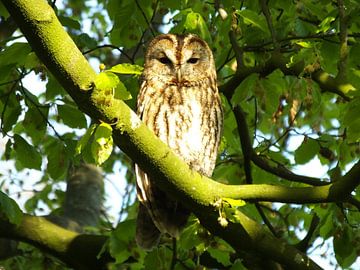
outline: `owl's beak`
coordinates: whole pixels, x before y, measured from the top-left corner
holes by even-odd
[[[181,69],[179,66],[176,71],[176,76],[177,82],[181,82],[182,78]]]

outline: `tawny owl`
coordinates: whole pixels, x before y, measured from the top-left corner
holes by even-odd
[[[181,35],[167,34],[158,36],[151,41],[145,56],[145,66],[137,102],[137,113],[146,125],[181,158],[193,169],[207,176],[211,176],[215,165],[223,120],[223,112],[217,86],[216,71],[212,53],[206,42],[193,34]],[[180,230],[186,223],[189,213],[181,204],[165,194],[140,168],[136,165],[137,187],[137,194],[140,204],[137,222],[136,239],[139,245],[148,249],[157,244],[161,233],[166,233],[174,237],[178,236]]]

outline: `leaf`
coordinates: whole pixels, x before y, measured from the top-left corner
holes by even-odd
[[[72,128],[86,128],[87,124],[86,119],[83,113],[78,109],[70,105],[66,104],[62,105],[57,105],[58,112],[60,117],[65,125],[67,125]]]
[[[58,18],[61,23],[64,27],[67,27],[78,30],[81,30],[81,26],[79,22],[76,20],[71,18],[71,17],[59,15]]]
[[[245,10],[240,10],[236,11],[236,14],[240,15],[244,20],[244,23],[248,25],[252,25],[259,28],[260,29],[265,33],[269,32],[268,31],[267,25],[265,21],[265,18],[254,11],[249,9],[243,9]]]
[[[316,31],[316,33],[325,32],[329,31],[331,27],[331,23],[335,20],[335,17],[328,16],[330,17],[326,17],[319,25],[319,27]]]
[[[46,131],[47,125],[47,121],[46,121],[48,117],[49,107],[45,106],[37,107],[33,106],[29,106],[29,108],[25,115],[25,117],[22,123],[25,129],[26,133],[30,136],[32,140],[35,145],[39,143],[44,137]]]
[[[143,67],[138,65],[134,65],[126,63],[122,64],[119,64],[112,67],[108,70],[106,71],[120,74],[128,74],[141,75],[143,71]]]
[[[256,83],[258,80],[258,74],[254,73],[252,73],[252,74],[246,77],[235,90],[235,92],[232,97],[231,100],[232,107],[237,105],[241,102],[245,100],[252,93]]]
[[[16,95],[14,90],[13,92],[8,95],[6,95],[0,96],[0,110],[2,114],[1,125],[1,130],[3,134],[6,133],[12,129],[13,127],[17,122],[22,110],[20,105],[19,103],[19,99]]]
[[[187,31],[196,33],[197,34],[202,38],[208,42],[212,41],[211,40],[211,36],[206,24],[201,14],[192,11],[187,14],[184,25],[184,27]]]
[[[114,231],[111,233],[109,245],[110,254],[114,257],[117,263],[121,263],[128,259],[132,255],[131,248],[131,243],[135,238],[135,220],[126,220],[126,221],[119,223]]]
[[[50,74],[49,73],[48,80],[46,87],[46,95],[45,93],[46,100],[53,100],[58,96],[65,96],[66,92],[65,91],[56,79]]]
[[[94,135],[94,140],[92,141],[91,148],[92,155],[94,159],[96,164],[99,165],[103,164],[110,156],[112,152],[113,148],[112,128],[109,124],[103,123],[101,123],[96,129]]]
[[[107,90],[113,90],[116,88],[120,81],[118,77],[118,76],[113,73],[109,72],[103,72],[99,74],[98,74],[96,78],[94,83],[95,83],[96,88],[104,91]]]
[[[1,217],[5,217],[10,223],[17,225],[19,225],[22,219],[22,212],[16,202],[1,191],[0,192],[0,215]]]
[[[187,225],[181,233],[181,236],[179,240],[179,245],[184,249],[189,250],[201,244],[202,242],[200,238],[199,237],[199,232],[200,230],[204,230],[200,225],[196,218],[190,221],[194,222],[188,226]]]
[[[247,203],[243,200],[238,199],[226,198],[222,198],[223,201],[227,203],[232,207],[240,207],[245,205]]]
[[[132,99],[132,97],[131,93],[127,91],[127,89],[124,84],[120,81],[119,82],[119,83],[115,89],[114,93],[114,97],[118,99],[124,100],[128,100]]]
[[[311,160],[319,151],[320,149],[319,143],[316,140],[309,138],[306,137],[303,141],[303,143],[297,149],[295,152],[295,162],[298,164],[304,164]]]
[[[347,268],[351,266],[355,261],[357,257],[356,250],[354,247],[352,242],[355,236],[352,233],[348,226],[345,225],[345,226],[340,229],[335,235],[333,239],[334,250],[335,252],[335,256],[340,265],[344,268]]]
[[[88,144],[91,137],[97,126],[96,124],[92,124],[86,131],[84,135],[79,140],[75,149],[75,153],[77,154],[81,154],[84,150],[85,148]]]
[[[69,161],[68,157],[66,153],[66,149],[61,141],[55,140],[49,147],[49,153],[47,156],[47,171],[52,178],[56,180],[66,175],[67,169],[68,169]]]
[[[355,98],[346,105],[345,111],[342,115],[342,117],[343,125],[347,127],[347,136],[350,141],[356,141],[360,140],[360,132],[359,134],[360,128],[360,120],[358,116],[359,116],[360,112],[360,98]]]
[[[21,65],[25,62],[26,57],[31,51],[30,45],[27,43],[14,43],[10,46],[5,48],[5,50],[1,51],[0,54],[0,61],[1,65],[14,64]]]
[[[213,248],[209,247],[207,250],[211,256],[212,257],[218,262],[225,266],[229,266],[231,265],[230,256],[230,252],[227,250],[222,250],[218,248]]]
[[[24,168],[34,169],[39,170],[41,169],[42,159],[41,155],[40,154],[36,149],[20,136],[16,134],[14,136],[14,148],[16,155],[17,160],[21,163]]]
[[[235,264],[234,262],[229,270],[247,270],[247,268],[242,264],[240,259],[237,259],[235,262]]]

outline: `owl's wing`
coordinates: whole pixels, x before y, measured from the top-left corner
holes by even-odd
[[[135,168],[137,184],[137,195],[140,202],[137,220],[136,240],[139,245],[146,249],[149,249],[157,244],[161,233],[167,233],[173,237],[178,237],[181,228],[183,228],[186,223],[189,214],[188,210],[183,207],[177,202],[172,200],[162,191],[154,185],[152,183],[147,174],[145,173],[135,164]]]
[[[161,234],[161,233],[157,228],[153,222],[145,206],[141,203],[140,202],[139,207],[138,214],[136,224],[136,241],[138,245],[145,249],[150,250],[150,249],[158,244]]]

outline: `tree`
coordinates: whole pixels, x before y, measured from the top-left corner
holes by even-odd
[[[359,82],[359,8],[356,1],[275,1],[158,1],[66,1],[62,3],[30,0],[2,0],[1,13],[0,90],[1,132],[7,141],[1,159],[14,162],[14,171],[38,170],[42,173],[41,183],[44,188],[26,201],[25,212],[4,192],[0,193],[0,228],[2,265],[9,268],[62,269],[69,267],[80,269],[251,269],[322,269],[308,256],[328,239],[333,243],[323,256],[344,268],[351,267],[360,251],[359,228],[360,193],[357,187],[360,183],[359,142]],[[225,114],[225,124],[220,154],[213,179],[206,178],[191,170],[142,124],[133,111],[143,56],[142,50],[153,35],[163,31],[197,33],[209,43],[215,54]],[[136,202],[124,206],[128,218],[110,232],[111,225],[101,213],[103,180],[98,170],[89,163],[101,164],[105,174],[113,171],[115,160],[127,168],[128,196],[134,186],[131,160],[137,163],[167,192],[194,212],[179,240],[173,242],[165,237],[158,248],[148,252],[139,249],[134,242]],[[321,178],[294,173],[296,168],[317,158],[327,171]],[[46,83],[46,92],[39,92],[24,87],[23,80],[31,72],[36,72]],[[10,174],[2,176],[2,186],[21,185],[28,179],[17,179]],[[102,66],[98,75],[86,59],[98,59]],[[47,216],[39,216],[40,201],[51,210]],[[81,24],[91,21],[91,34],[81,32]],[[68,183],[65,195],[57,185],[61,182]],[[16,30],[17,25],[28,42],[18,42],[21,33]],[[316,166],[308,175],[315,175]],[[294,140],[300,145],[293,149]],[[112,149],[113,143],[120,148]],[[91,117],[91,122],[83,114]]]

